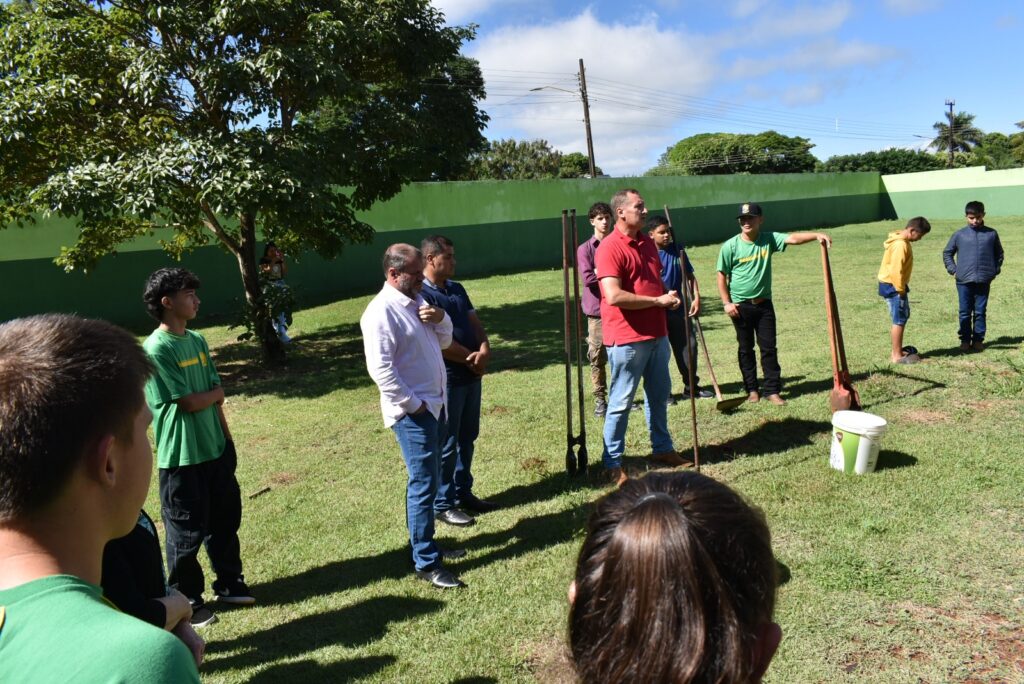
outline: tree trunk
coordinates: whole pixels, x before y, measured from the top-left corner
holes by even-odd
[[[244,211],[240,216],[240,234],[239,249],[236,254],[241,274],[247,302],[254,312],[255,322],[255,333],[260,343],[265,363],[272,365],[281,363],[286,359],[285,348],[278,335],[263,303],[263,295],[260,284],[256,255],[255,215]]]

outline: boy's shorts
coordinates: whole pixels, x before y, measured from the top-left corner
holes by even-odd
[[[905,326],[910,316],[910,307],[908,294],[900,295],[889,283],[879,283],[879,293],[884,299],[889,309],[892,324],[898,326]]]

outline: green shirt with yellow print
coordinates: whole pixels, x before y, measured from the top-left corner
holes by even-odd
[[[716,270],[724,274],[729,280],[729,291],[732,302],[738,302],[754,299],[772,299],[771,254],[785,250],[787,237],[786,233],[760,232],[754,242],[745,241],[740,234],[726,241],[722,246],[718,258]]]
[[[206,341],[200,333],[189,330],[180,336],[157,328],[142,345],[155,366],[155,372],[146,385],[146,399],[153,414],[158,468],[166,468],[193,465],[213,460],[221,455],[225,446],[225,438],[215,405],[190,413],[180,408],[176,401],[193,393],[205,392],[220,384],[220,379],[214,367]]]

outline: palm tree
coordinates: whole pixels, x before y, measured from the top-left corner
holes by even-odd
[[[984,133],[973,124],[975,115],[964,112],[946,113],[946,121],[936,122],[933,126],[936,132],[936,137],[930,145],[939,151],[949,151],[952,146],[952,152],[970,152],[974,146],[979,144],[984,137]]]

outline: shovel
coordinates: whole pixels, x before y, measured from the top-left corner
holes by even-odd
[[[848,368],[842,334],[838,308],[832,277],[827,245],[821,244],[824,277],[826,308],[829,330],[829,337],[831,356],[834,374],[834,385],[830,395],[830,402],[833,412],[841,410],[861,410],[859,394],[852,384]]]

